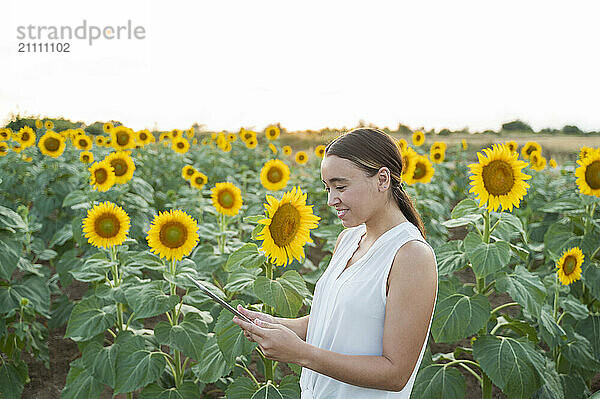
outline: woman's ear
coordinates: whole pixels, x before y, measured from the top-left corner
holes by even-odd
[[[391,178],[389,169],[387,167],[383,167],[379,169],[378,174],[378,189],[379,191],[383,191],[387,190],[390,186],[391,182]]]

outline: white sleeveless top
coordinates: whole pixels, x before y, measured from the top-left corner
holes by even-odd
[[[422,241],[430,247],[416,226],[409,222],[403,222],[390,229],[380,236],[360,259],[342,272],[348,261],[355,252],[366,229],[364,224],[348,229],[341,238],[337,248],[326,270],[315,285],[314,295],[307,329],[306,342],[312,345],[338,353],[352,355],[382,355],[383,335],[385,316],[387,278],[398,249],[406,243],[413,240]],[[368,388],[352,385],[332,378],[304,367],[300,376],[301,399],[360,399],[409,398],[427,343],[425,338],[417,362],[405,387],[398,392]],[[429,334],[433,313],[430,318],[426,338]]]

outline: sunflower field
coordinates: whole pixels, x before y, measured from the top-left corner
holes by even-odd
[[[62,398],[97,398],[118,395],[129,398],[300,398],[300,366],[270,361],[232,320],[233,315],[210,299],[187,277],[192,277],[226,301],[284,319],[309,315],[315,283],[327,267],[342,224],[327,204],[327,194],[319,177],[326,141],[300,146],[277,124],[260,131],[208,132],[193,128],[166,132],[143,130],[137,132],[115,121],[86,125],[62,119],[15,119],[0,130],[0,398],[20,398],[30,382],[29,366],[40,363],[49,368],[48,334],[54,330],[64,331],[64,338],[76,342],[79,353],[72,359],[61,393]],[[560,166],[538,142],[500,141],[486,148],[470,149],[468,139],[452,146],[418,130],[408,135],[391,131],[405,162],[402,179],[424,221],[429,243],[435,248],[440,286],[429,341],[412,393],[413,398],[465,398],[468,380],[476,384],[482,398],[587,398],[595,390],[600,364],[600,148],[584,147]],[[83,287],[83,295],[73,295],[73,287]]]

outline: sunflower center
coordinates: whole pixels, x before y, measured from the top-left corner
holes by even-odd
[[[121,132],[116,135],[116,140],[119,145],[124,146],[128,144],[130,137],[129,139],[129,134],[128,134],[125,132]]]
[[[220,205],[224,208],[229,208],[233,207],[235,198],[233,194],[229,191],[225,190],[219,193],[218,201]]]
[[[46,149],[49,151],[57,151],[60,145],[60,143],[58,139],[51,137],[47,139],[44,144]]]
[[[575,269],[577,265],[577,260],[575,256],[571,255],[570,255],[565,258],[563,267],[563,271],[566,275],[570,275]]]
[[[177,146],[179,149],[183,149],[185,146],[183,142],[179,142],[178,141]]]
[[[111,165],[114,169],[115,176],[120,177],[118,176],[122,176],[127,172],[128,168],[127,164],[124,160],[120,159],[114,159],[112,160],[111,161]]]
[[[424,177],[426,173],[426,169],[425,165],[419,162],[418,162],[415,167],[414,175],[414,179],[418,180]]]
[[[585,173],[585,179],[587,183],[593,190],[600,189],[600,161],[596,160],[587,166]]]
[[[267,179],[272,183],[277,183],[281,181],[283,176],[283,175],[280,169],[276,167],[271,167],[273,168],[270,168],[267,174]]]
[[[0,146],[0,153],[8,152],[7,151],[7,147],[3,146]]]
[[[107,180],[108,176],[108,175],[105,169],[98,169],[94,172],[94,176],[97,184],[102,184]]]
[[[300,160],[304,160],[304,155],[300,155],[299,158]]]
[[[87,141],[83,139],[79,140],[79,145],[82,147],[86,147],[87,145]]]
[[[245,139],[247,140],[251,138],[252,136],[252,134],[248,133],[247,132],[244,136]]]
[[[196,172],[193,169],[189,168],[188,170],[187,168],[186,174],[190,176],[191,176]]]
[[[196,184],[201,185],[205,184],[204,179],[204,178],[200,176],[195,179]]]
[[[483,167],[482,176],[485,189],[492,195],[499,196],[508,194],[514,186],[514,173],[512,167],[507,162],[500,160],[495,160]]]
[[[118,218],[113,214],[104,214],[97,218],[94,225],[96,234],[103,238],[108,238],[115,237],[118,233],[120,229],[120,223]]]
[[[272,237],[276,245],[280,247],[283,247],[289,244],[294,238],[300,226],[300,213],[292,204],[286,203],[277,210],[273,216],[269,228]]]
[[[84,162],[88,162],[89,160],[89,156],[87,155],[83,155],[82,159]]]
[[[22,141],[28,141],[30,136],[28,132],[23,132],[21,137]]]
[[[434,157],[436,160],[439,159],[440,159],[441,155],[440,153],[436,153],[435,152]]]
[[[139,136],[141,140],[146,140],[147,138],[147,137],[146,133],[140,133],[140,135]]]
[[[182,246],[186,242],[187,238],[187,230],[185,226],[179,222],[171,221],[162,226],[159,235],[161,243],[165,246],[169,248],[177,248]]]
[[[526,150],[526,154],[529,155],[531,155],[532,152],[536,150],[536,147],[534,146],[529,146]]]

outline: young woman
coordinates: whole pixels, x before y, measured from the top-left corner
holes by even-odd
[[[426,241],[423,223],[403,187],[401,154],[390,136],[378,129],[358,128],[340,136],[327,146],[321,165],[321,177],[328,195],[328,205],[334,207],[345,228],[338,237],[331,261],[316,285],[310,315],[295,319],[280,318],[238,307],[255,324],[247,323],[234,316],[234,322],[240,326],[249,340],[257,342],[268,358],[282,362],[293,362],[303,367],[300,380],[302,399],[409,398],[426,346],[437,295],[437,266],[433,250]]]

